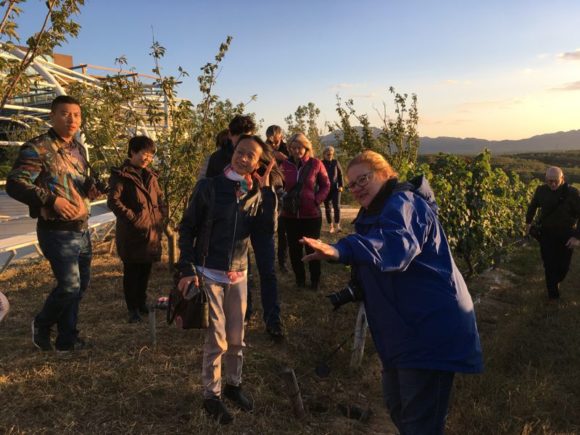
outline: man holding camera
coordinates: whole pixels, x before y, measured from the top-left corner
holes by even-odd
[[[70,96],[58,96],[52,101],[50,116],[52,128],[22,145],[15,163],[7,178],[6,191],[13,198],[28,205],[30,216],[38,219],[37,224],[38,243],[44,255],[50,263],[57,284],[47,298],[41,311],[37,314],[32,323],[33,345],[44,351],[52,350],[51,329],[56,323],[58,332],[55,344],[56,350],[67,352],[86,348],[86,343],[78,337],[77,322],[80,300],[89,283],[92,252],[88,223],[89,211],[89,200],[96,198],[101,193],[95,179],[88,174],[89,167],[85,148],[74,137],[81,127],[81,110],[79,102]]]
[[[578,190],[565,182],[563,171],[558,167],[551,167],[546,170],[545,184],[537,187],[526,214],[526,232],[536,238],[540,244],[541,255],[544,266],[549,301],[556,301],[560,298],[559,286],[566,276],[568,272],[574,247],[580,246],[580,230],[577,225],[580,217],[580,196]],[[536,214],[538,207],[541,211],[537,224],[532,226],[532,222]]]

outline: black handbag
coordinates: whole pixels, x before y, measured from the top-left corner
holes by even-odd
[[[303,167],[296,184],[287,193],[283,195],[282,200],[282,208],[283,212],[292,216],[297,216],[299,211],[300,205],[300,197],[304,182],[305,179],[309,174],[312,164],[312,159],[310,159],[307,164]]]
[[[207,294],[202,284],[200,287],[193,287],[187,290],[195,295],[189,299],[183,296],[176,285],[172,290],[168,298],[167,320],[168,324],[175,322],[179,329],[206,329],[209,325],[209,303]]]
[[[189,287],[185,297],[178,288],[178,282],[183,277],[180,273],[176,273],[173,287],[168,298],[167,319],[168,324],[175,322],[179,329],[205,329],[209,327],[209,299],[203,283],[203,275],[198,275],[199,286],[196,287],[193,283]],[[208,254],[213,218],[213,208],[215,201],[215,191],[213,183],[210,180],[210,192],[208,208],[204,223],[200,231],[201,235],[199,242],[202,243],[202,268],[205,267],[205,260]]]

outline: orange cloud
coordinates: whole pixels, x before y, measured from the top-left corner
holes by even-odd
[[[558,55],[559,58],[565,60],[579,61],[580,59],[580,49],[578,49],[572,52],[568,52],[562,53]]]

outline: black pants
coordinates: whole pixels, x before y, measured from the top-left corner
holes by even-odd
[[[334,211],[334,223],[339,224],[340,222],[340,204],[341,192],[336,189],[332,189],[324,201],[326,220],[328,224],[332,223],[331,208],[331,204]]]
[[[285,224],[285,219],[280,217],[278,219],[278,230],[277,228],[278,240],[277,254],[278,262],[279,266],[285,266],[287,257],[288,246],[286,229]]]
[[[318,239],[320,235],[322,223],[322,217],[316,218],[301,218],[297,219],[291,218],[284,218],[285,222],[289,252],[291,263],[296,279],[297,285],[304,286],[306,281],[305,270],[305,266],[302,260],[304,253],[303,245],[298,241],[305,236],[311,238]],[[310,277],[312,285],[316,285],[320,282],[321,268],[321,261],[310,261],[309,264]],[[306,252],[309,253],[315,252],[311,249],[306,247]]]
[[[573,250],[565,246],[569,237],[553,236],[549,234],[543,234],[540,242],[541,254],[544,266],[545,272],[546,285],[549,297],[554,299],[559,297],[559,286],[566,276],[569,270]]]
[[[152,265],[152,263],[123,263],[124,267],[123,286],[126,304],[129,311],[137,309],[145,305],[146,303],[146,293]]]

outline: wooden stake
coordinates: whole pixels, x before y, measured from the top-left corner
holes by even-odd
[[[285,383],[287,388],[289,398],[292,405],[294,414],[297,419],[301,419],[305,417],[305,412],[296,376],[294,370],[289,368],[285,368],[281,373],[281,376]]]

